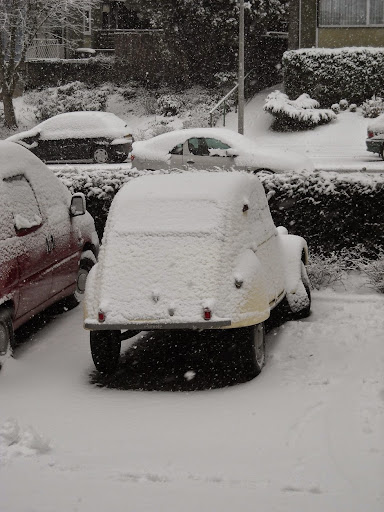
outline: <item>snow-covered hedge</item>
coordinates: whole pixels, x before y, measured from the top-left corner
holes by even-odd
[[[376,94],[384,94],[384,48],[360,47],[330,49],[315,48],[286,51],[283,56],[284,82],[285,91],[290,98],[296,98],[301,94],[310,92],[312,97],[318,100],[322,107],[329,107],[343,99],[359,104]]]
[[[341,174],[329,172],[311,172],[292,173],[270,175],[262,177],[263,184],[267,194],[271,197],[269,204],[276,225],[285,225],[291,233],[301,235],[305,237],[312,252],[316,253],[320,251],[324,254],[330,254],[361,245],[366,248],[366,257],[373,258],[384,251],[384,175]],[[110,205],[115,194],[124,183],[147,172],[127,169],[122,166],[120,170],[106,171],[69,171],[56,173],[71,191],[85,192],[89,211],[95,218],[97,230],[101,238]]]
[[[291,131],[312,128],[320,124],[326,124],[336,118],[336,114],[331,109],[319,109],[319,103],[315,100],[305,93],[301,95],[295,100],[290,100],[287,95],[277,90],[269,94],[266,99],[266,103],[264,106],[264,110],[272,114],[275,118],[272,128],[279,131]]]
[[[34,106],[36,117],[38,121],[42,121],[61,113],[80,111],[105,111],[108,94],[107,90],[90,87],[80,81],[76,81],[57,87],[47,88],[41,91],[37,91],[27,94],[27,101]]]

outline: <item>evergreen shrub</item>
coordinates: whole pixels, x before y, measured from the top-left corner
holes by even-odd
[[[363,101],[375,95],[384,94],[384,48],[362,47],[330,49],[314,48],[309,49],[291,50],[284,53],[282,61],[283,65],[285,91],[290,98],[295,98],[304,93],[311,92],[311,96],[317,100],[322,107],[329,107],[342,99],[361,105]]]

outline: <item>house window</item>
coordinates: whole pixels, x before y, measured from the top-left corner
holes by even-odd
[[[319,26],[355,26],[359,27],[364,26],[371,26],[384,25],[384,4],[383,0],[345,0],[342,2],[339,0],[320,0],[319,13]]]
[[[85,10],[84,8],[83,21],[83,31],[84,35],[89,35],[91,34],[92,22],[91,14],[91,10],[90,8],[86,8]]]

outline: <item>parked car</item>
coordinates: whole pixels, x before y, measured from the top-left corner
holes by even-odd
[[[307,244],[302,237],[287,234],[285,227],[276,228],[272,219],[263,187],[257,176],[237,172],[150,174],[130,181],[116,195],[109,213],[98,263],[90,270],[85,295],[85,328],[90,330],[90,343],[93,360],[97,369],[105,373],[114,372],[118,364],[122,339],[130,337],[132,330],[205,329],[232,330],[227,342],[233,346],[233,335],[242,351],[246,374],[254,376],[260,373],[265,361],[264,323],[273,308],[286,303],[292,313],[298,317],[307,316],[310,311],[311,299],[306,267],[308,256]]]
[[[382,114],[369,123],[367,137],[366,142],[367,150],[370,152],[377,153],[384,161],[384,114]]]
[[[112,113],[92,111],[72,112],[60,114],[46,120],[32,129],[11,136],[7,140],[20,143],[45,162],[74,162],[81,163],[94,162],[98,163],[117,162],[124,162],[132,148],[133,137],[131,130],[125,122]]]
[[[296,171],[306,170],[313,171],[314,167],[311,161],[303,155],[293,152],[275,150],[271,151],[263,150],[254,142],[242,135],[226,129],[214,128],[192,128],[183,130],[177,130],[165,133],[148,140],[134,142],[131,155],[132,166],[140,170],[179,169],[223,169],[244,170],[256,173],[262,171],[271,173],[276,172]]]
[[[62,182],[31,152],[19,145],[8,141],[0,141],[0,365],[9,354],[13,343],[14,331],[32,317],[60,299],[67,298],[69,305],[74,305],[81,301],[84,293],[86,279],[89,271],[96,262],[99,247],[99,243],[92,217],[86,210],[84,194],[77,193],[72,196]]]

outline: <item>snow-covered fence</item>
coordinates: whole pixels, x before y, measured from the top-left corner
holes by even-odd
[[[27,51],[26,60],[35,59],[65,58],[65,45],[61,44],[55,39],[35,39],[32,45]]]
[[[361,104],[365,100],[375,95],[384,95],[384,48],[361,47],[331,49],[317,48],[294,50],[285,52],[282,60],[284,72],[284,88],[290,98],[295,98],[304,93],[310,93],[313,98],[317,99],[322,107],[328,107],[344,98],[351,103]]]
[[[312,252],[331,253],[354,248],[360,244],[366,248],[365,256],[374,259],[379,253],[384,251],[384,175],[341,174],[329,172],[290,172],[290,173],[270,175],[262,177],[264,188],[271,198],[269,204],[275,224],[286,226],[291,233],[301,235],[305,237]],[[129,180],[148,173],[124,167],[120,169],[97,171],[79,171],[74,167],[72,172],[68,170],[56,173],[71,192],[83,192],[87,198],[87,206],[90,212],[94,216],[98,233],[101,238],[110,205],[116,192]]]

